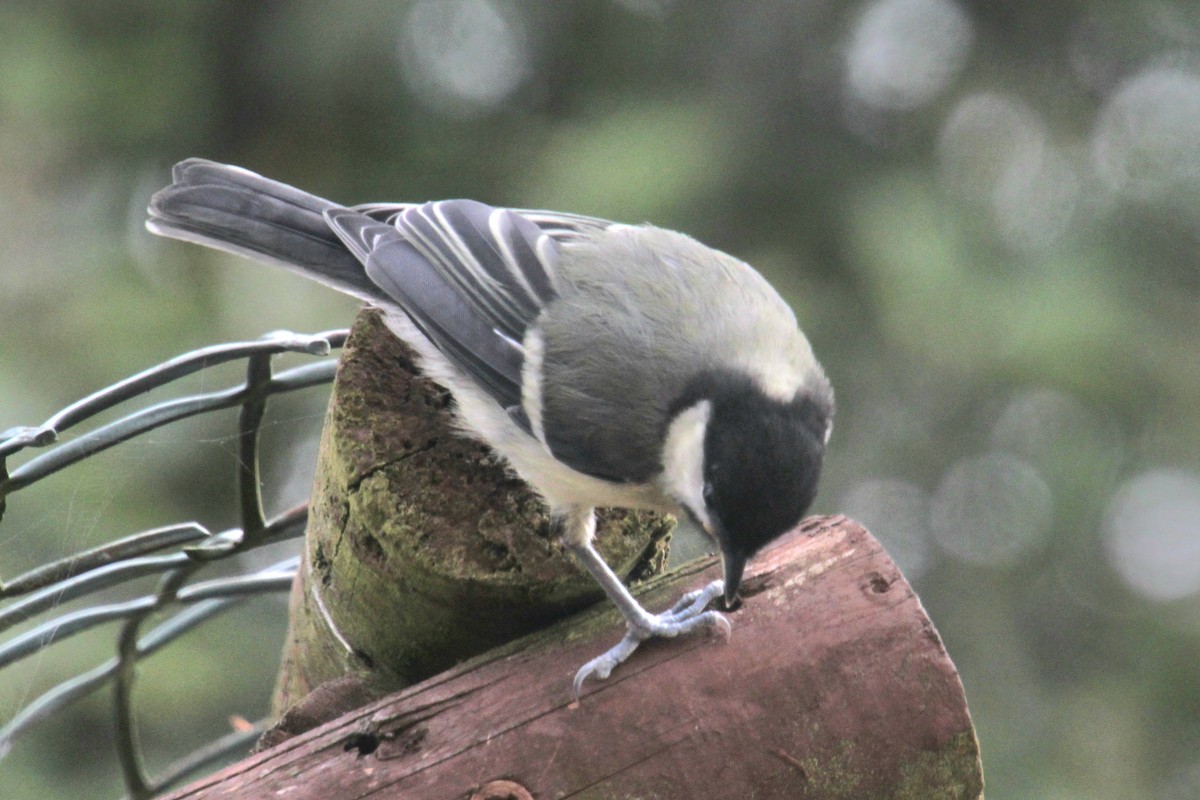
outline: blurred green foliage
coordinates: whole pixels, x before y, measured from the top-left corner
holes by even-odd
[[[855,0],[527,2],[484,0],[238,3],[60,0],[0,5],[0,428],[37,422],[79,396],[187,349],[283,327],[310,332],[348,324],[354,304],[291,276],[148,235],[141,227],[146,200],[184,156],[230,161],[348,203],[468,196],[503,205],[553,208],[676,227],[759,266],[788,297],[838,389],[839,411],[817,511],[857,514],[888,546],[915,584],[961,672],[981,738],[989,798],[1191,798],[1200,796],[1200,166],[1200,5],[1183,0],[1123,4],[1096,0]],[[215,529],[232,523],[233,419],[202,420],[125,445],[11,498],[0,533],[0,575],[149,526],[195,517]],[[227,729],[227,716],[263,714],[283,631],[283,602],[260,602],[166,650],[146,665],[138,702],[154,767]],[[118,793],[107,703],[98,695],[75,713],[41,726],[0,765],[0,797],[79,797]],[[304,496],[324,396],[319,391],[277,405],[269,420],[268,499],[275,508]],[[0,684],[0,716],[112,652],[111,636],[95,635],[8,670]]]

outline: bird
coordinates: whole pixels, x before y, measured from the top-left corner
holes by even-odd
[[[171,184],[151,197],[146,225],[151,232],[282,266],[381,309],[388,330],[416,351],[421,372],[449,391],[460,427],[487,445],[540,495],[558,526],[565,549],[574,554],[623,615],[626,631],[619,643],[579,668],[571,686],[577,699],[587,679],[604,680],[646,640],[703,631],[731,634],[726,612],[737,609],[746,560],[799,523],[814,499],[833,422],[834,390],[788,305],[761,274],[745,263],[683,234],[648,224],[626,224],[570,213],[497,207],[467,199],[344,206],[236,166],[193,157],[174,165]],[[643,607],[594,547],[596,507],[648,509],[690,518],[721,554],[722,576],[656,615]]]

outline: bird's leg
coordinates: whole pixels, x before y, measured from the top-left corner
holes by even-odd
[[[728,637],[731,631],[728,620],[720,612],[704,610],[710,600],[723,593],[723,581],[715,581],[700,590],[687,593],[668,611],[655,615],[646,611],[596,550],[592,542],[595,526],[594,510],[576,508],[567,513],[564,534],[565,543],[600,585],[625,619],[628,631],[620,642],[602,655],[586,663],[576,674],[573,684],[574,695],[577,699],[587,677],[607,678],[615,667],[627,659],[645,639],[656,637],[670,638],[702,629],[720,629]]]

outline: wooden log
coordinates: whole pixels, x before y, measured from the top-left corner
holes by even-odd
[[[751,564],[730,642],[704,635],[647,643],[607,681],[587,683],[581,703],[571,702],[570,685],[576,667],[616,641],[620,618],[604,606],[474,659],[260,753],[175,793],[171,798],[376,798],[709,798],[981,798],[983,786],[978,747],[958,676],[918,598],[876,541],[853,520],[816,517],[760,554]],[[641,596],[652,608],[669,605],[682,590],[698,587],[718,575],[718,564],[707,558],[648,584]]]
[[[567,556],[538,496],[494,458],[487,447],[456,432],[447,391],[418,373],[412,351],[384,328],[378,311],[365,310],[356,321],[342,355],[324,427],[311,501],[303,564],[291,596],[289,630],[272,706],[278,717],[319,686],[351,675],[376,697],[423,679],[460,661],[566,617],[603,597],[597,584]],[[606,510],[598,518],[598,548],[619,574],[647,576],[662,572],[674,520],[646,512]]]

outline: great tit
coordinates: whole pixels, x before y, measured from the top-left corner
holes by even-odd
[[[725,615],[706,606],[718,596],[734,608],[747,558],[798,524],[814,498],[834,412],[833,390],[790,309],[764,278],[747,264],[674,231],[557,212],[498,208],[470,200],[342,206],[235,166],[191,158],[174,166],[173,184],[153,195],[149,208],[148,230],[283,266],[382,309],[388,328],[417,351],[423,372],[451,392],[463,428],[496,451],[538,492],[562,523],[563,539],[624,615],[628,632],[618,645],[580,668],[573,683],[576,697],[588,676],[604,679],[645,640],[714,628],[730,633]],[[658,615],[646,612],[593,547],[595,506],[650,509],[689,516],[715,542],[723,559],[723,577]]]

